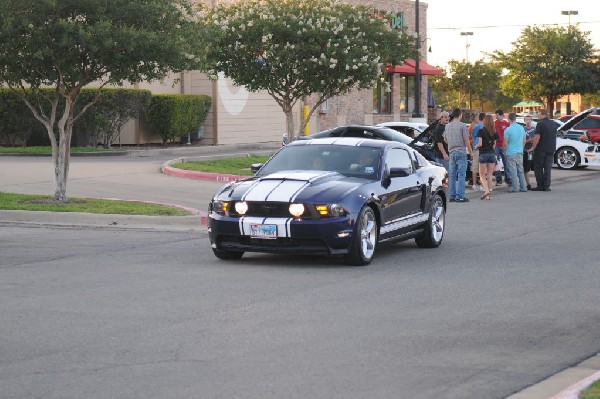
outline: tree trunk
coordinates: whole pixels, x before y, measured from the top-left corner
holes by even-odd
[[[284,104],[283,104],[282,108],[286,117],[286,131],[289,144],[297,138],[294,132],[294,126],[293,109],[292,104],[288,101],[284,100]]]
[[[54,199],[63,202],[69,201],[66,193],[70,156],[70,148],[72,133],[72,103],[71,98],[66,97],[65,111],[57,124],[58,134],[58,143],[57,143],[53,125],[46,124],[47,129],[51,139],[55,187]]]

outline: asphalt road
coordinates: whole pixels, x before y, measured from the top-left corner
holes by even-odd
[[[412,241],[381,248],[370,267],[346,267],[338,258],[296,257],[250,254],[238,261],[222,262],[213,257],[204,231],[189,232],[1,226],[0,237],[0,398],[8,398],[402,398],[503,398],[598,353],[600,346],[600,279],[598,227],[600,219],[598,171],[585,170],[566,175],[557,172],[553,192],[507,193],[505,187],[494,191],[492,201],[473,200],[467,204],[449,204],[445,242],[437,250],[418,249]],[[194,200],[184,187],[170,193]],[[104,168],[102,179],[119,179]],[[188,181],[190,190],[208,184]],[[76,192],[78,183],[76,174],[69,186]]]

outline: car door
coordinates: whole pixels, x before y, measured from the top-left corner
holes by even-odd
[[[404,148],[393,147],[388,149],[385,155],[385,164],[386,176],[392,168],[401,168],[407,172],[407,176],[401,176],[389,178],[384,178],[383,184],[386,188],[385,192],[381,197],[383,220],[381,231],[384,237],[398,235],[408,230],[423,217],[422,208],[424,188],[424,182],[420,180],[415,163],[409,151]]]
[[[600,142],[600,119],[592,116],[588,116],[588,117],[577,124],[573,129],[580,130],[584,130],[588,132],[589,139],[593,142]]]

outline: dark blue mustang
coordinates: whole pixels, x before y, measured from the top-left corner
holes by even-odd
[[[214,254],[221,259],[238,259],[246,252],[297,253],[344,255],[348,264],[365,265],[371,262],[378,243],[414,238],[418,246],[432,248],[440,246],[444,234],[448,176],[445,169],[431,163],[415,150],[402,143],[378,140],[347,138],[327,138],[296,141],[282,148],[260,168],[254,177],[228,184],[217,193],[209,205],[209,235]]]

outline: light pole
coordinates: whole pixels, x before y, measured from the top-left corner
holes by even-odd
[[[561,11],[562,16],[563,15],[567,15],[568,16],[568,20],[569,32],[571,28],[571,23],[570,21],[571,15],[578,15],[578,11],[574,10],[569,10],[565,11]]]
[[[568,29],[569,35],[571,32],[571,15],[578,15],[578,11],[574,10],[567,10],[565,11],[561,11],[562,16],[563,15],[567,15],[568,17]],[[571,109],[570,94],[567,95],[566,114],[568,115],[572,114],[571,113]]]
[[[469,53],[469,47],[470,47],[469,43],[468,38],[473,35],[473,31],[467,31],[465,32],[460,32],[461,36],[464,36],[466,40],[466,61],[469,74],[468,75],[468,80],[467,85],[468,83],[469,99],[469,109],[473,108],[472,107],[472,97],[470,81],[470,74]]]
[[[419,32],[419,0],[415,0],[415,32],[416,42],[415,73],[415,91],[414,95],[415,99],[415,105],[413,115],[412,113],[413,118],[422,118],[423,116],[421,113],[420,105],[421,99],[421,84],[420,61],[420,50],[421,46]]]

